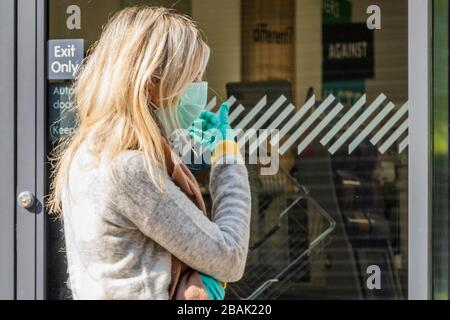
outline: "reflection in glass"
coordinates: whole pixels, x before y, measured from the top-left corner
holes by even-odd
[[[339,298],[362,299],[402,299],[407,297],[407,219],[408,171],[407,128],[401,128],[407,119],[408,1],[372,0],[244,0],[125,1],[49,0],[49,39],[66,38],[72,39],[83,38],[87,49],[98,38],[102,26],[115,11],[132,4],[160,4],[173,7],[179,12],[192,16],[203,31],[213,52],[206,77],[211,88],[210,99],[216,97],[217,105],[226,100],[232,101],[232,112],[239,110],[233,117],[233,126],[260,129],[277,128],[284,134],[280,139],[280,170],[274,175],[261,175],[261,164],[248,166],[252,195],[251,239],[246,272],[242,280],[229,286],[226,298],[261,298],[320,299]],[[48,298],[60,299],[71,297],[66,285],[66,268],[60,224],[49,217],[48,246]],[[81,30],[70,30],[66,28],[67,6],[75,4],[81,8],[82,18]],[[374,4],[380,6],[383,15],[381,30],[368,30],[366,8]],[[208,173],[199,173],[197,177],[208,203]],[[261,108],[250,120],[244,120],[258,104]],[[49,152],[55,142],[49,141]]]

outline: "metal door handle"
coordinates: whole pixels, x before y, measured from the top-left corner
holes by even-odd
[[[18,195],[17,200],[18,204],[22,207],[28,209],[32,207],[34,205],[35,201],[35,197],[33,193],[29,191],[23,191]]]

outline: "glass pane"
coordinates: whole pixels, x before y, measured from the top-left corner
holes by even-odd
[[[369,0],[237,0],[125,1],[49,0],[49,39],[83,39],[85,51],[99,36],[102,27],[113,12],[132,4],[157,4],[174,7],[177,11],[191,16],[203,31],[212,50],[206,78],[211,88],[208,107],[214,111],[223,100],[232,103],[231,115],[233,127],[246,134],[256,132],[245,144],[245,136],[240,135],[249,173],[252,192],[252,209],[250,250],[245,274],[242,280],[227,287],[227,298],[274,298],[306,299],[313,298],[402,299],[407,297],[408,137],[408,0]],[[66,298],[70,295],[65,284],[66,268],[60,223],[49,219],[49,258],[48,293],[50,298]],[[70,104],[69,98],[60,92],[70,92],[70,80],[51,80],[50,97]],[[64,118],[55,134],[70,134],[70,115],[57,114],[49,121],[49,128],[60,118]],[[196,175],[208,201],[208,172]],[[81,29],[77,29],[73,14],[78,8],[81,13]],[[259,144],[255,162],[250,161],[253,147]],[[57,141],[49,138],[49,152]]]
[[[433,3],[433,94],[432,121],[433,121],[432,144],[432,168],[433,172],[432,179],[432,197],[433,201],[432,222],[432,227],[433,276],[433,298],[447,300],[449,296],[449,228],[450,228],[448,216],[449,208],[449,172],[448,143],[449,107],[448,92],[449,84],[448,80],[449,28],[448,22],[449,12],[448,1],[436,0]]]

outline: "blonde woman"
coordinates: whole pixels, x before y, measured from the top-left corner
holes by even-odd
[[[51,195],[49,201],[51,212],[60,214],[63,219],[68,263],[69,282],[74,299],[166,299],[173,298],[169,291],[173,282],[174,257],[200,274],[210,299],[223,299],[223,292],[217,290],[217,283],[237,281],[242,277],[248,249],[249,233],[250,197],[247,172],[243,164],[234,164],[240,156],[229,127],[226,106],[222,106],[218,115],[202,111],[206,103],[207,83],[201,81],[209,58],[209,49],[201,37],[199,31],[190,19],[164,8],[146,7],[134,7],[122,10],[110,20],[80,71],[74,86],[78,126],[73,136],[63,144],[54,168]],[[189,174],[175,161],[175,167],[165,149],[165,138],[178,128],[187,129],[197,118],[205,129],[214,129],[224,134],[214,142],[210,181],[210,190],[213,203],[212,221],[206,218],[198,191]],[[185,183],[174,183],[174,171],[182,174]]]

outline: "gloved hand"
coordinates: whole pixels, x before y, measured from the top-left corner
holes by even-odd
[[[199,117],[189,129],[190,134],[193,139],[209,149],[209,150],[214,151],[215,147],[220,141],[227,140],[234,141],[235,135],[233,130],[230,125],[229,116],[229,111],[230,107],[227,103],[223,103],[220,107],[217,113],[215,113],[208,111],[203,111]]]
[[[205,120],[198,118],[188,130],[190,135],[195,143],[201,144],[202,146],[208,148],[211,152],[214,148],[214,143],[215,137],[211,134],[211,130],[215,128],[215,127]]]

